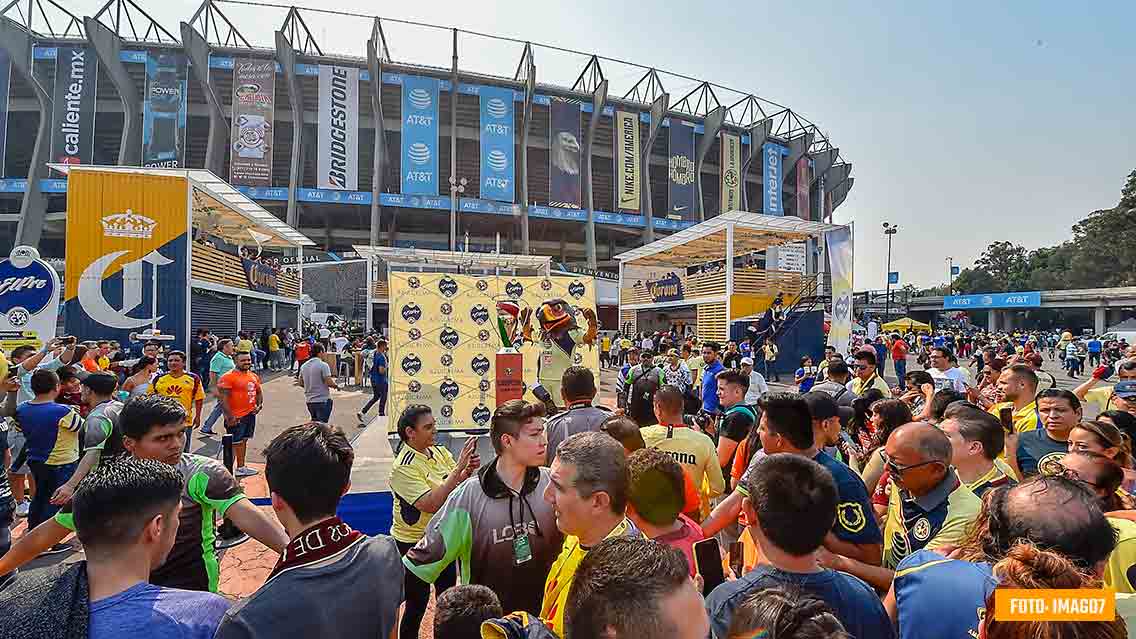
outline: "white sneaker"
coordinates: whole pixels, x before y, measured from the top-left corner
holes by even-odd
[[[30,509],[30,500],[26,498],[17,504],[15,511],[16,517],[27,517],[29,513]]]
[[[244,467],[240,467],[236,469],[235,474],[238,477],[243,477],[257,475],[259,471],[246,466]]]

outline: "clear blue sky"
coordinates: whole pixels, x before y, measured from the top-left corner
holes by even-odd
[[[748,91],[789,106],[821,126],[854,164],[855,187],[835,218],[856,223],[856,289],[885,286],[885,245],[880,222],[899,224],[892,264],[904,281],[924,285],[946,281],[946,256],[967,267],[990,241],[1008,239],[1032,248],[1058,243],[1071,236],[1070,225],[1093,209],[1114,206],[1125,176],[1136,167],[1136,42],[1136,2],[1108,0],[1086,4],[1047,2],[815,2],[724,2],[716,11],[700,3],[580,1],[569,3],[452,1],[384,4],[354,0],[325,0],[312,6],[415,20],[553,44],[663,68]],[[361,56],[370,25],[364,19],[314,19],[309,24],[325,51]],[[449,66],[448,37],[388,28],[392,56]],[[463,41],[463,65],[498,74],[511,74],[520,52],[517,46]],[[283,20],[283,11],[222,5],[254,45],[272,47],[271,31]],[[198,5],[189,0],[139,1],[173,33]],[[564,75],[582,67],[582,61],[538,53],[539,74]],[[76,0],[77,12],[94,12],[102,1]],[[686,87],[666,86],[676,99]],[[615,86],[629,78],[612,77]]]

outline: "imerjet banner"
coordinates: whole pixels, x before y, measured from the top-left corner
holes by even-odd
[[[741,141],[739,135],[723,133],[721,137],[720,180],[720,212],[724,213],[741,209],[741,193],[742,183],[740,178],[741,158]]]
[[[763,145],[762,154],[763,179],[762,183],[763,199],[762,213],[768,215],[783,216],[784,212],[782,203],[783,153],[788,150],[779,144],[768,142]]]
[[[549,206],[576,209],[581,209],[581,163],[580,122],[581,106],[579,102],[553,97],[550,104],[550,185]]]
[[[358,187],[359,161],[358,157],[359,69],[351,67],[320,65],[318,70],[319,90],[318,182],[318,188],[355,191]]]
[[[852,230],[849,225],[835,230],[826,232],[825,237],[829,266],[832,278],[832,298],[831,321],[827,344],[833,346],[838,354],[847,354],[852,327],[853,299],[853,245]]]
[[[439,81],[435,78],[412,76],[404,76],[402,81],[401,194],[437,196],[439,187],[438,144]]]
[[[272,173],[272,140],[274,109],[275,60],[243,58],[235,60],[233,75],[233,112],[231,136],[232,151],[230,165],[230,183],[235,185],[270,186]]]
[[[638,114],[633,112],[615,111],[614,128],[614,141],[616,206],[617,210],[636,212],[640,211],[640,127]]]
[[[514,126],[514,102],[512,89],[483,86],[480,89],[480,173],[481,179],[480,194],[482,198],[511,203],[515,201]]]
[[[669,129],[668,187],[669,207],[667,217],[671,219],[689,221],[694,220],[695,176],[695,165],[693,159],[695,151],[695,132],[692,124],[671,118]]]
[[[57,50],[52,125],[51,161],[66,164],[94,164],[93,148],[96,89],[98,70],[97,59],[93,51],[83,47],[59,46]],[[7,78],[3,83],[7,89]]]
[[[187,61],[185,54],[168,51],[151,51],[148,55],[146,64],[147,92],[144,104],[142,140],[143,145],[142,166],[175,168],[184,166],[185,133],[187,110]]]

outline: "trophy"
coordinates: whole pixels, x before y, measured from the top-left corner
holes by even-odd
[[[523,342],[520,302],[515,300],[504,300],[496,303],[498,335],[501,341],[502,347],[496,354],[495,378],[496,386],[496,406],[510,400],[523,398],[525,388],[523,379],[524,371],[523,355],[518,351]]]

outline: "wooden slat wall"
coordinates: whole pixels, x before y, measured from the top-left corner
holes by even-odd
[[[243,268],[239,257],[212,247],[194,242],[192,246],[192,278],[242,289],[248,288]],[[278,294],[285,297],[299,298],[300,282],[298,275],[289,271],[283,271],[278,274]]]
[[[630,329],[629,334],[634,335],[637,331],[637,311],[631,310],[621,310],[618,330],[622,331],[627,324],[630,324]]]
[[[724,302],[699,304],[697,308],[697,335],[704,340],[716,340],[724,343],[728,338],[727,333],[726,306]]]
[[[372,290],[372,298],[376,300],[384,300],[389,299],[389,286],[387,280],[378,280],[373,283]]]
[[[787,296],[796,296],[803,286],[804,276],[796,272],[747,268],[736,270],[734,280],[734,293],[739,294],[770,295],[774,296],[778,293],[783,293]]]

